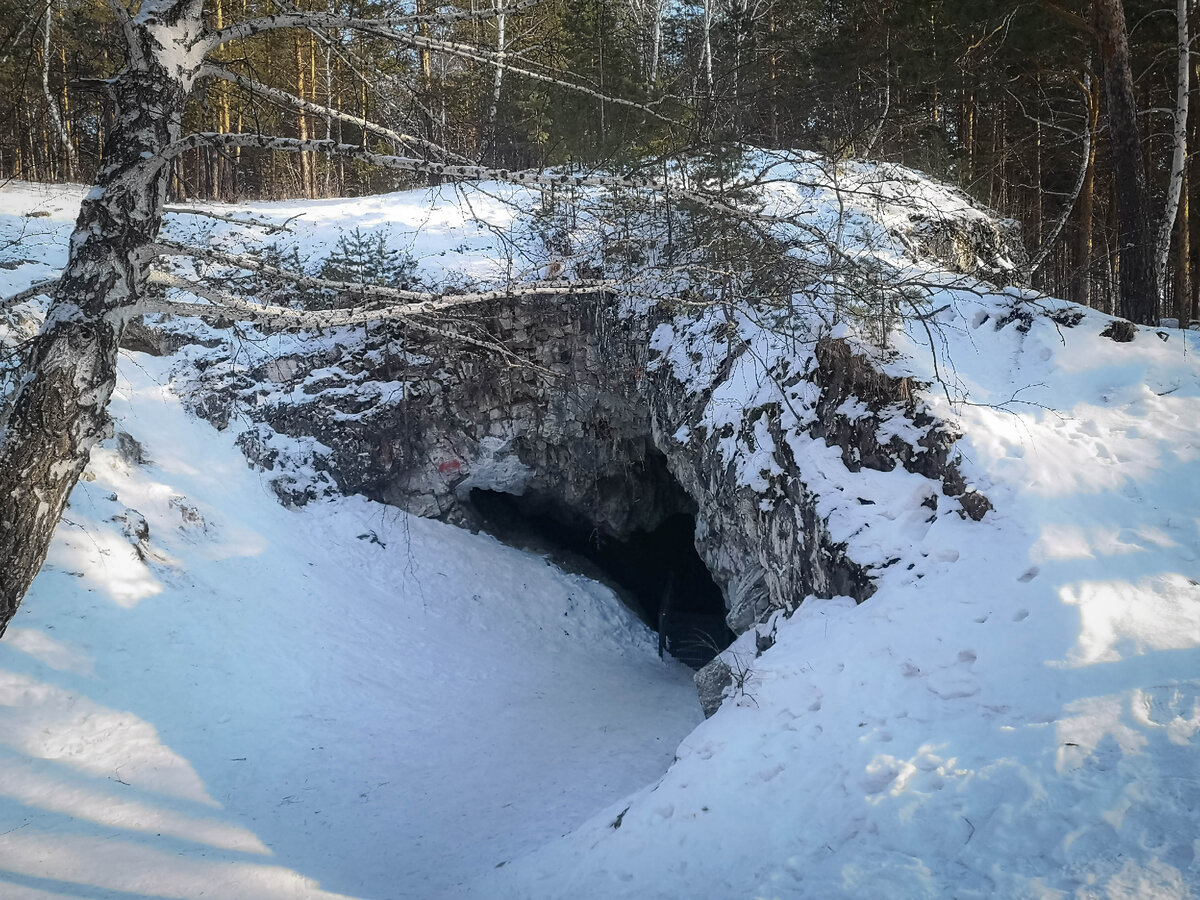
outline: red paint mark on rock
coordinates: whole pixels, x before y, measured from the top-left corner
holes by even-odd
[[[449,460],[438,464],[437,469],[440,474],[447,475],[457,474],[462,469],[462,463],[458,460]]]

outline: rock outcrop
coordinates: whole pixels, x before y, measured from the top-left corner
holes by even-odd
[[[796,311],[759,299],[739,305],[681,306],[600,295],[495,301],[475,309],[463,342],[433,330],[391,325],[296,349],[248,368],[202,356],[184,374],[196,383],[187,395],[194,410],[220,427],[237,427],[247,457],[270,472],[281,500],[300,505],[331,490],[357,494],[467,527],[481,524],[470,494],[475,489],[515,494],[529,512],[624,540],[681,512],[695,515],[695,546],[725,597],[730,628],[743,634],[777,610],[792,610],[809,595],[867,598],[873,590],[872,570],[897,561],[857,559],[828,525],[830,496],[846,490],[811,460],[835,455],[848,473],[902,469],[927,479],[930,516],[954,509],[977,520],[991,508],[987,498],[970,490],[956,468],[954,430],[931,415],[921,399],[924,386],[910,376],[891,374],[863,345],[825,322],[797,336]],[[914,219],[908,242],[944,257],[948,269],[1006,280],[1018,278],[1022,251],[1010,223],[986,224],[974,209],[957,231],[950,220]],[[723,688],[719,660],[700,676],[710,709]],[[836,502],[874,505],[868,486]]]

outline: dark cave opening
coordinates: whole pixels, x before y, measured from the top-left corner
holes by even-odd
[[[534,496],[521,496],[473,488],[469,500],[481,518],[484,529],[506,543],[547,554],[559,567],[593,577],[617,589],[618,594],[659,636],[659,650],[698,670],[735,639],[725,622],[726,611],[723,596],[697,552],[693,541],[695,516],[681,512],[667,517],[653,530],[634,532],[627,540],[608,536],[576,517],[556,514],[556,504]]]

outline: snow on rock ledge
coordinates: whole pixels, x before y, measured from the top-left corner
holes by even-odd
[[[811,595],[865,598],[874,590],[874,574],[900,561],[907,541],[901,527],[876,523],[931,519],[955,511],[978,520],[991,506],[983,495],[970,490],[956,468],[955,432],[931,412],[922,392],[927,383],[909,374],[887,374],[870,343],[817,311],[746,298],[739,306],[684,306],[599,295],[568,299],[497,301],[476,309],[475,318],[509,356],[499,357],[425,333],[394,328],[338,336],[317,345],[279,336],[259,359],[204,363],[185,375],[197,383],[188,393],[194,410],[221,426],[245,417],[253,423],[239,442],[255,461],[275,472],[277,490],[284,501],[297,504],[331,490],[364,495],[453,523],[478,524],[469,493],[475,488],[521,495],[543,513],[623,539],[682,511],[696,514],[696,547],[727,599],[729,625],[739,634]],[[837,176],[852,183],[854,203],[837,226],[853,252],[893,271],[899,265],[942,274],[968,268],[1015,277],[1022,252],[1013,227],[975,208],[962,194],[932,184],[907,170],[847,163]],[[818,157],[792,161],[794,180],[760,198],[773,213],[801,209],[818,222],[839,198]],[[953,257],[931,263],[927,256],[953,244]]]

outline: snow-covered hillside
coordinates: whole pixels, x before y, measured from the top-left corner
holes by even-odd
[[[997,507],[980,523],[908,512],[927,487],[901,473],[872,474],[891,483],[894,503],[866,506],[851,544],[904,556],[881,575],[879,591],[861,607],[844,600],[808,600],[789,620],[779,616],[758,632],[775,631],[776,645],[757,658],[752,633],[729,650],[746,688],[681,743],[676,764],[655,784],[599,814],[590,824],[478,885],[477,897],[1188,897],[1200,891],[1200,483],[1200,371],[1195,334],[1142,331],[1131,345],[1099,338],[1105,317],[1089,313],[1072,329],[1039,316],[1028,331],[994,326],[1004,308],[993,299],[959,297],[951,356],[982,406],[959,406],[966,473]],[[811,457],[835,482],[854,487],[835,453]],[[1019,389],[1026,404],[1004,404]]]
[[[962,431],[960,472],[995,507],[978,523],[929,502],[938,485],[911,471],[847,470],[842,453],[794,427],[814,408],[803,381],[788,398],[795,452],[835,541],[871,570],[878,589],[866,603],[813,599],[746,634],[725,654],[738,681],[718,713],[700,725],[685,673],[658,664],[645,633],[605,590],[489,541],[349,498],[283,511],[223,434],[184,416],[166,380],[170,362],[128,357],[114,412],[151,462],[131,465],[110,441],[73,497],[48,566],[1,647],[0,887],[22,897],[297,896],[533,898],[1189,897],[1200,891],[1200,345],[1194,332],[1141,329],[1129,344],[1100,337],[1110,320],[1098,313],[933,272],[919,257],[920,223],[902,208],[983,216],[940,188],[895,170],[905,188],[887,203],[865,199],[872,179],[853,167],[855,203],[834,222],[848,245],[937,288],[924,316],[899,327],[880,366],[926,383],[924,409]],[[281,219],[301,211],[296,241],[331,246],[336,229],[426,219],[438,225],[427,245],[411,245],[425,269],[494,274],[493,248],[520,234],[509,207],[480,208],[494,230],[459,225],[454,195],[417,193],[341,203],[260,205],[249,212]],[[682,379],[704,377],[713,324],[699,317],[655,332],[662,361]],[[749,318],[738,322],[749,368],[807,354]],[[781,387],[749,369],[714,399],[714,413],[733,418]],[[831,217],[830,193],[782,185],[769,198]],[[49,249],[25,253],[59,262],[69,198],[52,219],[30,220],[52,236]],[[731,443],[729,457],[754,478],[758,460]],[[37,277],[32,264],[4,273],[16,289]],[[49,202],[8,188],[9,210]],[[870,345],[843,321],[829,333]],[[755,638],[772,633],[775,644],[760,654]]]
[[[52,898],[430,898],[561,835],[599,808],[661,774],[680,740],[701,718],[689,668],[658,658],[654,636],[606,588],[494,541],[353,497],[286,511],[226,434],[188,416],[168,385],[171,361],[126,353],[112,411],[119,436],[97,451],[61,525],[47,564],[0,646],[0,898]],[[44,210],[59,191],[10,191],[8,201]],[[61,205],[60,225],[70,219],[70,196]],[[50,240],[54,222],[34,219]]]

